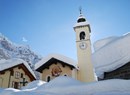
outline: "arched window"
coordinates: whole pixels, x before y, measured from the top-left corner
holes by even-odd
[[[67,76],[67,74],[66,74],[63,76]]]
[[[83,31],[82,31],[79,36],[80,36],[80,40],[84,40],[86,35],[85,36],[85,32]]]
[[[47,81],[48,83],[51,79],[51,77],[49,76],[47,76]]]

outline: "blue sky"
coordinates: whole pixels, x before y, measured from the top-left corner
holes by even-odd
[[[83,13],[86,18],[90,23],[92,32],[91,34],[91,38],[92,44],[96,41],[103,38],[111,36],[120,36],[128,32],[130,32],[130,0],[0,0],[0,32],[4,35],[8,37],[9,39],[15,43],[29,45],[32,50],[37,53],[43,56],[43,57],[51,53],[59,53],[74,59],[77,60],[76,42],[75,41],[76,37],[74,32],[73,27],[79,15],[79,7],[82,6],[83,12]]]

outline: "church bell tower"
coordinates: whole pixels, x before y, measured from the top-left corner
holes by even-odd
[[[77,75],[77,79],[83,82],[91,82],[95,80],[94,74],[93,67],[91,59],[91,53],[92,55],[91,48],[91,42],[90,37],[91,29],[89,24],[86,20],[81,11],[80,9],[80,16],[78,18],[77,22],[74,27],[74,31],[76,32],[76,41],[77,49],[78,65],[79,69]]]

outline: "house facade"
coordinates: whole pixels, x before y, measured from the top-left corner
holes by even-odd
[[[23,86],[25,86],[30,82],[34,80],[36,80],[35,76],[33,72],[29,66],[28,63],[27,63],[24,61],[20,59],[10,59],[8,60],[1,60],[0,63],[0,87],[3,88],[12,88],[19,89]]]
[[[41,61],[36,64],[36,69],[35,67],[36,71],[37,71],[41,73],[41,77],[40,79],[44,81],[48,82],[53,79],[59,76],[67,76],[75,78],[77,78],[77,70],[78,70],[76,66],[76,62],[73,60],[69,58],[62,55],[56,54],[51,54],[49,55],[41,60]]]

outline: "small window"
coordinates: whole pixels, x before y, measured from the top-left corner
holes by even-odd
[[[13,76],[14,75],[14,71],[12,69],[11,71],[11,75]]]
[[[68,76],[66,74],[63,76]]]
[[[21,78],[23,78],[23,73],[21,73]]]
[[[16,71],[15,74],[15,78],[18,78],[16,79],[20,78],[20,72]]]
[[[51,78],[49,75],[47,78],[47,82],[48,82],[52,79]]]
[[[65,67],[64,63],[62,66]]]

